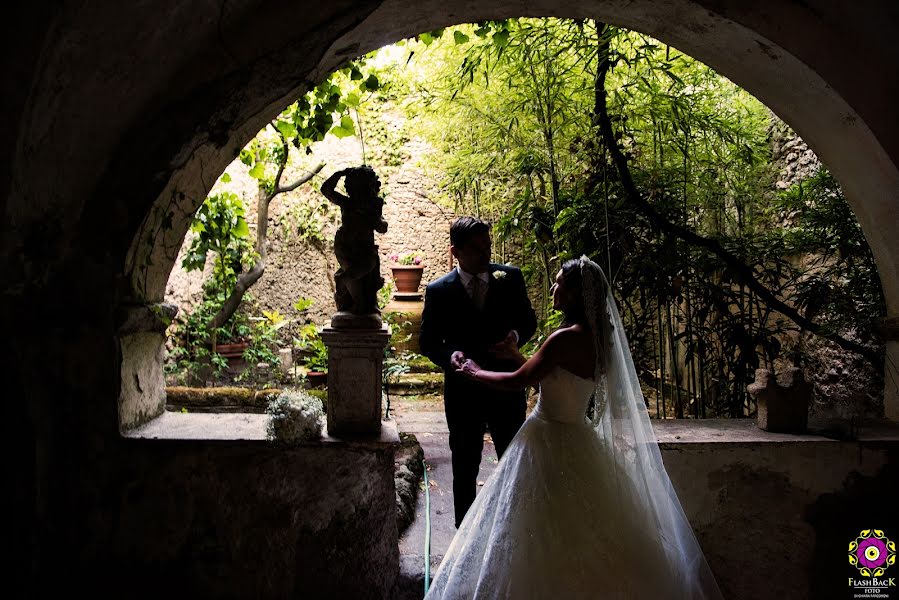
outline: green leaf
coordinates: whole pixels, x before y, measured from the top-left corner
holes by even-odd
[[[255,160],[255,156],[254,153],[246,149],[242,149],[239,156],[241,162],[248,166],[252,166]]]
[[[237,237],[246,237],[250,234],[249,229],[247,222],[243,218],[239,218],[237,222],[231,232]]]
[[[380,87],[380,83],[377,77],[373,73],[364,81],[364,88],[370,91],[375,91]]]
[[[454,41],[456,45],[461,45],[466,43],[470,40],[469,36],[458,30],[453,31]]]
[[[344,99],[344,104],[348,107],[354,108],[359,106],[360,102],[360,98],[359,94],[355,92],[350,92]]]
[[[297,136],[298,131],[296,127],[292,123],[280,120],[276,122],[276,127],[279,132],[284,138],[291,139]]]
[[[425,32],[418,35],[418,39],[428,47],[434,40],[433,36],[429,33]]]
[[[249,174],[253,178],[261,180],[264,176],[265,172],[265,166],[263,162],[258,162],[250,169]]]
[[[492,40],[495,46],[502,48],[508,45],[509,39],[509,32],[505,30],[501,30],[495,32],[492,37]]]
[[[231,176],[230,176],[227,172],[222,175],[220,179],[222,183],[230,183],[232,180]]]
[[[339,126],[335,126],[328,132],[338,138],[343,138],[355,135],[355,131]]]

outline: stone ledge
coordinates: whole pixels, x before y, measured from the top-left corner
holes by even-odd
[[[127,439],[244,441],[269,443],[266,437],[266,415],[250,413],[180,413],[167,411],[150,422],[122,434]],[[768,432],[758,429],[753,419],[707,419],[703,420],[653,420],[652,424],[660,445],[667,447],[685,444],[716,443],[729,444],[764,443],[835,443],[843,441],[815,433],[801,435]],[[383,445],[400,443],[396,421],[382,421],[380,435],[330,436],[325,429],[322,439],[302,444],[308,446],[344,443]],[[856,442],[899,441],[899,423],[886,421],[860,423]]]
[[[854,441],[858,442],[879,441],[899,441],[899,423],[887,421],[875,421],[862,423],[857,426],[857,437],[853,440],[844,440],[822,434],[825,428],[817,429],[813,423],[809,423],[809,432],[805,434],[774,433],[762,430],[757,427],[754,419],[720,419],[678,420],[653,420],[652,424],[660,445],[667,446],[696,443],[797,443]]]
[[[251,413],[182,413],[166,411],[158,417],[141,426],[123,433],[123,437],[130,439],[159,440],[228,441],[259,442],[266,445],[271,444],[266,435],[266,427],[267,415]],[[399,437],[395,421],[382,421],[380,434],[348,436],[329,436],[325,427],[322,437],[318,440],[302,443],[301,446],[322,446],[332,444],[351,444],[359,446],[387,446],[399,443]]]

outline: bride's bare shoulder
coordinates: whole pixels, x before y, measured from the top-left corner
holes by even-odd
[[[581,347],[586,343],[591,341],[589,337],[589,330],[580,324],[560,327],[549,336],[546,341],[560,348],[570,348],[575,349]]]

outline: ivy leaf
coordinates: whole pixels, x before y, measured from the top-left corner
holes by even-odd
[[[264,176],[265,166],[263,162],[258,162],[250,169],[249,174],[250,176],[256,179],[262,179]]]
[[[370,91],[375,91],[380,87],[380,83],[377,77],[372,73],[365,81],[363,85],[365,90],[366,89]]]
[[[350,79],[354,81],[361,80],[363,77],[363,75],[359,68],[352,66],[350,73]]]
[[[492,40],[495,46],[502,48],[508,45],[509,39],[509,32],[506,30],[501,30],[495,32],[492,37]]]
[[[418,37],[419,40],[427,46],[428,46],[434,41],[434,37],[429,33],[421,33]]]
[[[255,159],[254,154],[250,151],[246,149],[242,149],[240,153],[239,157],[242,163],[248,166],[252,166]]]
[[[360,102],[360,97],[358,93],[352,92],[347,95],[344,99],[344,104],[348,107],[354,108],[359,106]]]
[[[290,139],[295,137],[298,132],[296,127],[291,123],[286,121],[278,120],[276,123],[276,127],[280,134],[285,138]]]
[[[227,172],[222,175],[220,179],[222,183],[230,183],[232,180],[231,176],[230,176]]]
[[[352,118],[348,116],[345,116],[341,118],[340,124],[331,129],[330,133],[339,138],[349,137],[350,136],[355,135],[355,127]]]
[[[461,45],[466,43],[470,40],[469,36],[458,30],[453,31],[454,41],[456,45]]]
[[[247,237],[249,234],[249,228],[247,222],[243,218],[239,218],[237,222],[231,232],[237,237]]]

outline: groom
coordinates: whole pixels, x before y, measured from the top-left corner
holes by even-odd
[[[476,218],[466,216],[455,219],[450,230],[451,252],[458,262],[457,268],[427,286],[420,330],[420,348],[422,353],[445,371],[444,400],[452,458],[455,523],[458,527],[475,497],[485,429],[490,431],[499,459],[525,419],[526,390],[502,391],[474,382],[454,373],[463,358],[470,358],[485,368],[498,371],[515,371],[520,364],[509,356],[509,351],[526,343],[536,330],[536,316],[528,298],[522,273],[519,268],[490,263],[491,245],[489,226]]]

